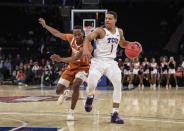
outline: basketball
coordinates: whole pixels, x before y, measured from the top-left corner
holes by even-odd
[[[129,43],[125,49],[125,54],[129,59],[133,59],[138,57],[142,51],[142,46],[138,43],[130,43],[130,45]]]

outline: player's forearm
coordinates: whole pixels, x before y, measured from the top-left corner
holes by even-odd
[[[81,57],[81,53],[77,53],[79,54],[73,55],[70,57],[62,58],[61,56],[60,61],[60,62],[69,63],[75,62],[77,60]]]
[[[59,58],[61,59],[57,62],[62,62],[67,63],[72,62],[76,59],[73,59],[72,57],[69,57],[65,58]]]
[[[54,36],[60,38],[58,37],[62,37],[60,36],[64,34],[50,26],[46,25],[45,26],[44,28],[48,31]]]
[[[92,39],[91,41],[87,36],[84,40],[83,45],[83,50],[88,50],[89,44],[91,44]]]
[[[127,46],[130,42],[125,40],[122,41],[121,40],[119,44],[121,48],[126,48]]]

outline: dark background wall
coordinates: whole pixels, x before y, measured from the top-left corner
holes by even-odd
[[[184,7],[184,1],[176,1],[172,0],[168,1],[150,0],[134,0],[130,1],[126,0],[102,0],[97,4],[90,5],[83,3],[85,1],[77,0],[69,0],[65,2],[61,0],[55,0],[45,1],[44,6],[42,0],[38,1],[18,0],[14,2],[5,0],[0,2],[0,47],[11,48],[11,47],[20,49],[24,52],[27,51],[27,47],[29,47],[29,50],[36,51],[43,43],[46,47],[50,47],[49,43],[62,43],[64,42],[55,38],[51,40],[51,35],[40,27],[37,20],[40,17],[44,17],[47,21],[47,23],[63,32],[67,32],[70,31],[70,15],[62,15],[64,11],[69,14],[70,14],[70,9],[80,9],[84,7],[89,8],[93,7],[93,8],[113,10],[118,13],[118,21],[117,25],[124,30],[126,39],[132,41],[136,40],[141,42],[143,46],[145,55],[154,56],[164,55],[169,53],[178,56],[182,54],[182,51],[178,50],[177,52],[170,52],[164,49],[170,38],[175,31],[177,27],[182,21],[181,17],[183,17],[177,13]],[[28,40],[30,39],[34,41],[33,45],[22,40]],[[33,31],[34,33],[30,35],[30,31]],[[64,48],[68,47],[64,44],[63,44]],[[67,52],[65,49],[63,55]],[[182,40],[179,41],[182,43]]]

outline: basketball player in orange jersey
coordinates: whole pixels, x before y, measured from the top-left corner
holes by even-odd
[[[63,73],[60,78],[57,86],[56,93],[60,95],[57,102],[59,104],[61,104],[68,94],[68,93],[69,92],[64,90],[70,86],[71,86],[73,91],[71,103],[71,108],[67,117],[67,120],[74,120],[74,111],[79,95],[79,90],[80,86],[86,78],[89,68],[89,63],[80,61],[80,58],[82,54],[83,46],[84,35],[85,35],[82,27],[80,26],[75,26],[73,30],[73,34],[65,34],[47,25],[44,19],[43,18],[39,18],[39,22],[42,26],[54,36],[60,38],[60,39],[68,41],[72,49],[72,56],[67,58],[63,58],[58,55],[55,54],[50,57],[53,61],[61,62],[65,62],[69,63],[68,67],[67,68]],[[92,47],[89,49],[92,50]]]
[[[92,109],[92,105],[94,97],[94,91],[96,88],[98,81],[101,77],[102,75],[106,75],[112,83],[114,88],[113,95],[113,108],[111,118],[111,122],[114,123],[118,124],[122,124],[124,123],[123,119],[120,118],[118,114],[119,110],[119,106],[121,101],[121,97],[122,93],[121,92],[122,86],[121,79],[122,81],[121,71],[118,66],[117,62],[114,59],[116,56],[118,44],[120,47],[124,48],[129,44],[131,43],[136,44],[140,44],[137,42],[130,42],[125,40],[123,30],[119,28],[115,25],[117,21],[117,13],[113,11],[109,11],[105,16],[105,26],[103,27],[99,27],[95,30],[85,37],[84,43],[83,56],[82,55],[83,60],[88,60],[91,56],[91,54],[88,48],[88,46],[92,40],[96,39],[94,49],[94,55],[91,61],[88,78],[87,81],[88,84],[87,89],[87,94],[88,94],[85,105],[85,110],[89,113]]]

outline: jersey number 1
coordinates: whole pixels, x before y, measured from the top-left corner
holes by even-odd
[[[113,50],[113,43],[111,46],[111,54]]]

